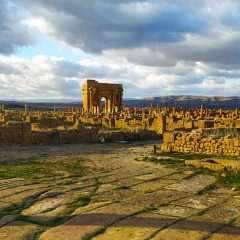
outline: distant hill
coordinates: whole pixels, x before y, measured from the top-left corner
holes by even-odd
[[[199,96],[195,96],[183,95],[181,96],[169,96],[157,97],[153,97],[138,99],[134,99],[124,100],[124,106],[150,107],[151,105],[156,106],[158,104],[163,107],[164,106],[169,106],[167,107],[173,106],[185,108],[192,108],[201,107],[201,105],[206,108],[216,108],[233,109],[237,107],[239,107],[240,109],[240,97],[217,97]]]
[[[174,106],[184,108],[194,108],[198,107],[198,108],[202,105],[206,108],[212,108],[235,109],[237,106],[240,110],[240,97],[226,97],[218,96],[220,97],[213,96],[215,97],[202,96],[180,95],[181,96],[169,95],[171,96],[156,97],[152,97],[136,99],[130,98],[123,99],[123,105],[126,107],[151,107],[151,103],[155,108],[158,104],[162,107],[166,106],[170,107]],[[55,106],[60,108],[63,107],[65,108],[69,106],[82,107],[82,102],[60,100],[52,100],[46,101],[48,100],[31,101],[25,102],[23,101],[1,101],[0,99],[0,103],[5,103],[6,107],[13,108],[19,107],[23,108],[25,103],[27,103],[30,108],[47,108],[51,109]]]

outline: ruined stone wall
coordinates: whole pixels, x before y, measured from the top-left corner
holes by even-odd
[[[0,144],[62,144],[73,143],[96,142],[99,140],[98,135],[98,128],[94,127],[79,126],[75,129],[67,129],[59,130],[55,129],[51,130],[31,130],[31,126],[30,123],[18,122],[13,122],[6,125],[0,126]]]
[[[31,130],[31,126],[30,123],[16,122],[10,122],[6,125],[4,125],[0,126],[0,143],[3,144],[26,144],[30,143]]]
[[[237,138],[230,138],[229,136],[217,138],[213,136],[205,136],[203,131],[196,130],[188,133],[186,132],[166,132],[163,137],[164,142],[161,146],[161,150],[165,152],[169,152],[173,151],[187,153],[193,153],[212,154],[216,154],[216,155],[220,154],[230,156],[240,156],[240,140]]]
[[[98,128],[92,127],[78,126],[78,128],[77,129],[73,129],[45,131],[32,131],[31,138],[31,143],[34,144],[59,144],[82,143],[86,142],[90,143],[99,141],[98,140]]]
[[[140,129],[136,130],[127,130],[121,131],[123,130],[113,131],[100,131],[99,133],[99,137],[100,139],[104,139],[108,141],[139,141],[152,140],[156,140],[160,138],[160,136],[154,131],[143,129]]]

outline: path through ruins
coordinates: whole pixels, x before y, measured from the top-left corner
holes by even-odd
[[[128,144],[115,143],[111,144],[40,146],[10,146],[0,147],[1,161],[11,161],[21,158],[36,157],[41,154],[48,154],[52,156],[82,156],[88,159],[84,164],[89,170],[84,176],[80,177],[66,174],[47,183],[35,183],[19,178],[15,178],[0,180],[0,240],[36,239],[45,240],[78,240],[83,239],[106,240],[136,240],[151,239],[158,240],[205,239],[218,240],[222,239],[235,240],[240,239],[240,196],[239,191],[234,191],[230,189],[213,187],[215,180],[213,176],[197,174],[191,171],[183,171],[157,164],[133,160],[137,156],[150,153],[153,143],[134,143]],[[18,211],[14,210],[12,215],[10,210],[18,205]]]

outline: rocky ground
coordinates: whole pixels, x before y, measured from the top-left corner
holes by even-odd
[[[149,154],[152,148],[153,142],[124,144],[119,143],[103,144],[87,144],[52,146],[0,146],[0,240],[36,239],[45,240],[78,240],[82,239],[107,240],[139,240],[148,239],[161,240],[202,239],[221,240],[240,239],[240,192],[229,188],[215,187],[215,176],[200,174],[190,170],[179,169],[149,162],[133,160],[137,156]],[[45,172],[37,168],[35,172],[31,172],[33,178],[28,178],[26,174],[21,178],[21,170],[29,161],[36,167],[36,163],[40,158],[45,168]],[[82,158],[82,169],[69,168],[66,162],[77,158]],[[55,163],[57,175],[53,175]],[[61,160],[65,163],[59,167]],[[47,169],[48,163],[51,168]]]

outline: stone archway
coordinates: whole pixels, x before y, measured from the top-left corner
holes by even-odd
[[[122,101],[123,91],[122,84],[102,83],[98,83],[98,81],[94,80],[87,80],[83,87],[83,104],[84,112],[87,112],[100,113],[101,109],[101,99],[104,98],[106,102],[105,103],[105,112],[112,112],[116,111],[120,112],[122,108]]]

